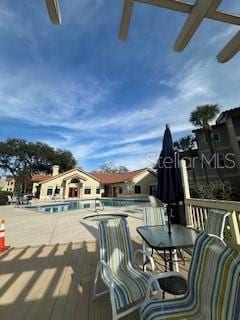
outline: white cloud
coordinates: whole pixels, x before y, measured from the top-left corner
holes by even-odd
[[[160,138],[164,132],[165,124],[169,122],[173,133],[189,130],[192,128],[188,120],[190,111],[197,105],[208,103],[219,103],[223,106],[238,106],[240,99],[240,93],[237,88],[240,81],[240,74],[236,69],[237,60],[231,62],[227,68],[227,73],[225,66],[217,67],[214,60],[202,60],[197,63],[189,62],[177,75],[173,75],[169,84],[171,88],[170,94],[156,97],[146,105],[135,106],[134,111],[130,112],[122,111],[107,117],[101,116],[101,112],[94,113],[107,101],[111,91],[111,86],[99,84],[97,80],[80,82],[70,81],[66,78],[55,82],[50,79],[37,78],[30,78],[25,74],[20,74],[16,76],[6,77],[0,80],[0,109],[2,116],[28,120],[35,124],[61,126],[70,131],[66,134],[62,134],[61,144],[53,140],[55,146],[71,149],[81,165],[91,159],[117,159],[117,162],[127,165],[127,161],[131,161],[131,166],[139,167],[140,163],[146,163],[145,152],[160,152]],[[159,143],[152,143],[142,146],[140,142],[146,142],[159,137]],[[85,143],[84,138],[89,135],[93,137],[92,143]],[[105,148],[111,146],[109,151],[101,151]],[[11,91],[14,86],[15,92]],[[82,138],[80,142],[79,133]]]
[[[12,75],[4,76],[0,81],[0,109],[2,117],[14,118],[29,121],[34,124],[64,126],[71,128],[73,124],[77,130],[80,126],[79,120],[92,113],[95,107],[102,103],[111,90],[107,84],[100,84],[97,80],[89,78],[74,80],[66,76],[53,79],[44,76],[40,77],[36,77],[32,74],[27,72],[21,72],[16,75]]]
[[[223,48],[223,47],[235,34],[239,29],[239,27],[237,26],[230,26],[226,28],[225,29],[223,32],[218,33],[213,37],[210,38],[208,42],[211,45],[218,46]]]
[[[103,32],[106,37],[106,52],[99,52],[110,59],[113,66],[121,62],[121,68],[127,68],[130,55],[134,54],[135,64],[141,63],[152,70],[152,77],[142,75],[143,79],[141,89],[145,82],[159,84],[159,93],[148,97],[147,103],[140,101],[124,105],[112,102],[116,90],[124,86],[122,77],[117,83],[109,74],[104,82],[102,74],[91,75],[86,72],[64,72],[61,65],[61,51],[55,66],[43,60],[36,50],[36,64],[19,66],[18,70],[2,72],[0,82],[0,110],[2,118],[8,118],[25,121],[35,125],[52,126],[52,130],[59,135],[59,139],[45,141],[58,147],[71,149],[81,165],[87,165],[88,161],[108,158],[133,169],[147,165],[146,152],[160,152],[160,138],[164,132],[165,124],[169,123],[173,133],[180,133],[193,128],[188,120],[190,111],[198,105],[209,103],[218,103],[225,108],[239,106],[240,96],[239,85],[240,81],[239,56],[223,66],[217,63],[213,53],[223,46],[235,31],[236,27],[228,27],[212,34],[208,32],[208,28],[201,28],[185,52],[178,55],[167,49],[167,55],[156,54],[156,44],[149,45],[148,32],[141,37],[137,30],[137,23],[131,27],[133,31],[130,35],[130,42],[123,45],[125,51],[114,48],[118,45],[107,37],[108,28],[113,26],[114,21],[113,37],[117,37],[117,33],[120,11],[106,7],[109,3],[102,0],[94,0],[90,5],[88,0],[81,1],[75,0],[69,5],[68,1],[62,1],[63,26],[59,28],[51,25],[51,30],[41,25],[47,14],[46,8],[40,12],[40,20],[34,21],[28,16],[23,24],[23,16],[0,4],[0,35],[8,33],[13,37],[31,41],[34,46],[44,37],[48,39],[48,31],[59,30],[59,34],[67,41],[66,33],[79,39],[82,33],[87,33],[90,40],[98,41],[91,32],[104,24]],[[175,31],[164,39],[160,40],[159,29],[153,30],[151,18],[147,18],[144,23],[151,35],[150,39],[169,43],[169,39],[175,37]],[[142,11],[138,10],[138,21],[146,12],[142,5]],[[41,32],[41,37],[36,37],[37,32]]]
[[[147,141],[162,136],[164,131],[165,123],[170,123],[171,127],[173,133],[189,130],[193,127],[188,121],[190,112],[198,105],[209,103],[218,103],[224,107],[238,106],[240,99],[240,93],[237,89],[240,78],[240,73],[236,69],[236,65],[237,61],[233,61],[228,68],[228,72],[225,71],[225,66],[219,65],[216,69],[216,62],[212,60],[206,61],[202,60],[197,63],[189,63],[187,68],[183,68],[183,71],[176,76],[172,78],[173,87],[172,90],[176,93],[171,96],[161,96],[156,98],[148,108],[144,108],[124,115],[120,114],[109,121],[100,123],[109,129],[114,128],[128,128],[130,132],[126,130],[122,133],[122,139],[111,142],[112,146],[110,151],[105,152],[102,156],[116,156],[118,162],[122,161],[126,164],[126,155],[129,155],[127,159],[132,157],[136,167],[140,167],[137,159],[140,159],[146,151],[160,153],[160,145],[157,143],[144,145],[133,143],[136,142]],[[113,145],[126,144],[125,146],[119,147]],[[233,73],[235,81],[231,80]],[[139,133],[134,135],[134,131]],[[99,155],[94,155],[95,159]],[[124,154],[125,157],[121,159]]]
[[[129,154],[135,155],[137,154],[141,154],[143,150],[143,146],[140,144],[134,143],[136,144],[128,144],[124,146],[120,147],[111,148],[110,150],[102,152],[98,152],[89,156],[89,158],[94,159],[102,158],[106,158],[112,156],[124,155]],[[149,146],[145,146],[146,148]]]
[[[83,29],[78,30],[80,33],[83,32],[89,27],[94,24],[94,27],[96,24],[96,20],[101,21],[105,15],[104,14],[104,9],[103,7],[105,3],[105,1],[101,0],[92,0],[91,3],[91,8],[89,8],[89,1],[87,0],[81,0],[83,1],[76,0],[72,0],[70,6],[68,1],[62,3],[61,6],[61,10],[63,19],[63,23],[69,24],[70,23],[74,23],[78,25],[78,26]]]
[[[147,154],[143,153],[139,154],[138,154],[135,156],[132,154],[125,156],[120,156],[115,159],[116,164],[122,165],[126,167],[130,170],[135,170],[146,167],[153,168],[154,163],[148,159]]]

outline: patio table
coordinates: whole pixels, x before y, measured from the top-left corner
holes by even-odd
[[[151,248],[157,251],[164,250],[162,251],[169,250],[169,267],[170,271],[173,271],[173,265],[172,250],[176,249],[189,248],[193,246],[198,235],[198,232],[195,230],[181,225],[173,224],[171,226],[171,234],[168,233],[168,225],[160,226],[147,226],[137,227],[137,231],[147,244]]]
[[[94,214],[88,215],[83,217],[83,220],[96,221],[107,220],[121,217],[126,218],[128,217],[128,215],[123,213],[112,214],[110,213],[106,213],[102,214]]]

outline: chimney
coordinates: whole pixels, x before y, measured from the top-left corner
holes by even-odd
[[[59,174],[59,165],[54,165],[52,168],[52,176],[55,176]]]

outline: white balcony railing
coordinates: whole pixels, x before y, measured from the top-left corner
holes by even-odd
[[[225,230],[225,239],[228,244],[240,251],[240,202],[220,200],[200,199],[190,198],[188,179],[185,161],[181,161],[181,167],[185,198],[185,209],[187,225],[196,229],[200,231],[204,229],[205,222],[208,216],[210,209],[224,210],[230,213],[230,215],[227,220],[227,224]]]
[[[231,214],[227,220],[227,224],[225,229],[225,233],[226,241],[234,246],[240,248],[240,202],[228,201],[213,200],[203,199],[195,199],[191,198],[189,199],[185,199],[185,209],[187,220],[187,224],[192,227],[200,231],[204,229],[205,222],[207,218],[209,213],[209,209],[213,209],[222,210],[229,212]]]

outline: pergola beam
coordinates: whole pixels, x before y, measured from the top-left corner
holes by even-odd
[[[179,52],[180,51],[184,50],[184,49],[187,45],[208,13],[211,13],[215,12],[222,0],[198,0],[195,5],[194,5],[190,14],[189,14],[187,19],[174,45],[174,50]]]
[[[168,9],[190,14],[193,8],[193,5],[182,1],[180,0],[179,1],[173,0],[134,0],[137,2],[151,5]],[[207,18],[218,21],[235,25],[240,25],[240,16],[238,15],[234,15],[234,14],[222,11],[218,11],[214,12],[207,12],[206,17]]]
[[[125,0],[124,2],[124,6],[121,21],[119,35],[119,39],[123,40],[124,41],[127,39],[129,27],[130,25],[133,8],[134,2],[134,0]]]
[[[217,58],[218,62],[223,63],[227,62],[228,61],[235,55],[240,51],[240,31],[238,31],[236,35],[232,38],[220,52],[217,56]]]
[[[50,19],[53,24],[61,24],[61,16],[60,9],[59,5],[58,0],[45,0],[46,3],[49,16]]]

